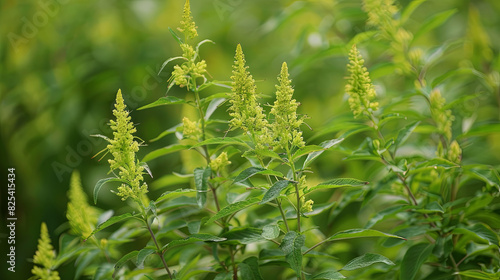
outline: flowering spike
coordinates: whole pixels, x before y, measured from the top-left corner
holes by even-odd
[[[372,115],[374,111],[378,109],[378,102],[371,102],[376,98],[376,93],[368,72],[364,64],[364,60],[355,45],[353,45],[349,54],[349,58],[350,62],[347,66],[350,75],[348,78],[348,82],[345,87],[345,89],[349,96],[348,102],[355,117],[359,117],[363,115]]]
[[[53,247],[52,247],[46,224],[42,222],[41,227],[40,239],[38,241],[38,245],[37,250],[33,258],[33,263],[39,266],[34,266],[31,272],[33,273],[34,277],[33,279],[50,280],[60,280],[60,278],[57,271],[52,270],[56,256]]]
[[[126,200],[129,197],[139,202],[142,195],[148,192],[147,184],[141,183],[143,180],[143,173],[144,169],[136,158],[136,154],[139,149],[139,143],[134,140],[133,134],[136,130],[126,109],[122,95],[120,89],[117,94],[115,108],[113,114],[117,120],[110,120],[110,126],[113,131],[114,138],[109,140],[109,144],[107,148],[114,158],[108,160],[110,165],[111,171],[119,170],[118,177],[130,183],[128,184],[122,184],[118,189],[118,195],[122,197],[122,200]]]
[[[431,114],[438,128],[438,132],[444,136],[449,140],[451,140],[452,134],[452,123],[455,118],[452,114],[451,110],[444,110],[444,106],[446,102],[445,98],[443,98],[439,90],[436,89],[431,92],[430,98]]]
[[[254,80],[248,71],[248,66],[245,65],[246,61],[240,44],[238,44],[236,51],[232,74],[231,78],[232,82],[232,90],[230,94],[230,101],[231,105],[229,109],[232,118],[230,122],[231,129],[241,128],[244,131],[251,134],[255,141],[257,148],[263,148],[268,143],[270,143],[270,139],[268,131],[268,123],[263,112],[263,109],[257,101],[255,81]]]
[[[277,148],[287,149],[290,144],[297,147],[304,147],[304,142],[302,136],[302,132],[299,128],[303,122],[303,118],[298,118],[296,112],[299,104],[297,103],[295,99],[292,99],[294,90],[291,85],[291,83],[286,62],[282,64],[281,72],[278,78],[279,83],[276,87],[276,99],[270,113],[274,116],[275,119],[272,125],[272,130],[274,134],[275,143]]]
[[[97,221],[93,208],[91,208],[87,201],[87,197],[82,188],[81,184],[80,175],[78,171],[74,171],[71,177],[70,188],[68,194],[69,202],[67,206],[67,212],[66,216],[69,222],[71,228],[73,232],[79,235],[83,238],[85,238],[89,236],[93,230],[92,227]]]
[[[189,0],[186,0],[184,7],[182,19],[180,23],[183,26],[178,28],[179,31],[183,32],[186,38],[193,39],[198,36],[197,31],[197,26],[196,26],[192,16],[191,17],[191,12]]]
[[[232,162],[228,160],[228,157],[227,152],[222,152],[218,157],[210,162],[210,168],[215,171],[217,172],[221,170]]]

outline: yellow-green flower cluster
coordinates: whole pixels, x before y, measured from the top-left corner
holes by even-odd
[[[202,133],[201,129],[198,123],[190,120],[186,117],[184,117],[182,121],[183,123],[183,134],[184,138],[187,138],[198,139]]]
[[[255,142],[258,149],[262,149],[271,142],[271,138],[269,130],[269,125],[262,108],[257,101],[255,81],[247,70],[248,69],[241,46],[238,44],[236,51],[232,74],[231,78],[232,82],[232,90],[229,95],[231,105],[229,109],[230,113],[229,114],[232,118],[230,122],[231,129],[235,129],[240,128],[247,133],[254,137]]]
[[[197,31],[197,26],[196,26],[192,16],[191,15],[190,5],[189,0],[186,0],[184,7],[182,19],[180,23],[183,26],[178,28],[179,31],[184,33],[186,39],[193,39],[198,36]]]
[[[228,157],[226,152],[222,152],[219,156],[210,162],[210,167],[213,171],[217,172],[221,170],[230,164],[231,164],[231,161],[228,160]]]
[[[118,169],[118,177],[128,182],[128,184],[122,184],[118,189],[118,195],[125,201],[129,196],[136,201],[140,201],[141,196],[148,192],[146,183],[143,183],[143,173],[144,169],[136,158],[136,154],[139,149],[139,143],[135,141],[133,135],[136,131],[136,129],[131,121],[131,118],[126,110],[126,106],[120,89],[117,94],[115,108],[113,114],[117,120],[110,120],[110,126],[113,131],[114,138],[110,139],[107,148],[114,158],[108,160],[112,172]]]
[[[431,115],[436,124],[439,133],[446,137],[447,140],[450,141],[452,136],[452,123],[455,119],[452,114],[451,110],[445,110],[444,108],[445,102],[446,104],[445,98],[442,97],[439,90],[436,89],[431,92],[430,99]]]
[[[393,54],[393,60],[403,72],[409,72],[411,69],[411,65],[406,58],[406,54],[408,51],[409,44],[413,37],[413,35],[401,26],[400,20],[394,18],[399,9],[394,4],[394,0],[363,0],[363,8],[368,14],[368,24],[372,25],[378,28],[381,33],[382,37],[391,42],[391,50]]]
[[[188,90],[196,85],[192,83],[198,78],[205,78],[204,74],[206,73],[206,68],[207,66],[205,60],[203,60],[196,62],[197,55],[194,49],[191,45],[184,43],[180,45],[183,52],[182,56],[187,61],[179,65],[175,65],[173,70],[171,80],[177,85],[181,87],[187,86]]]
[[[366,67],[364,67],[364,60],[355,45],[353,45],[349,54],[349,59],[350,61],[347,67],[350,74],[345,89],[349,96],[348,102],[355,117],[359,117],[365,115],[369,116],[373,114],[373,111],[377,110],[379,105],[378,102],[372,102],[376,96],[376,92],[370,78]]]
[[[37,265],[33,267],[32,271],[34,278],[29,279],[54,280],[60,280],[60,278],[57,271],[52,270],[55,260],[56,255],[52,246],[51,243],[46,224],[42,222],[41,229],[40,238],[38,241],[38,245],[37,250],[33,258],[33,262]]]
[[[278,79],[279,83],[276,87],[276,99],[272,107],[270,112],[274,117],[274,121],[271,126],[274,137],[275,145],[276,148],[288,149],[289,145],[291,145],[299,148],[304,146],[304,142],[302,136],[302,132],[299,127],[303,122],[303,118],[299,118],[296,111],[299,104],[292,98],[294,90],[293,90],[289,76],[287,65],[284,61]]]
[[[448,150],[447,159],[457,164],[458,164],[461,162],[462,154],[462,150],[460,146],[456,140],[454,140],[450,145],[449,149]]]
[[[68,191],[69,202],[67,206],[67,212],[66,216],[69,222],[71,228],[73,232],[79,235],[83,238],[87,237],[91,234],[93,230],[93,226],[97,221],[93,208],[89,205],[87,201],[87,197],[82,188],[81,183],[80,176],[78,172],[74,171],[71,177],[70,188],[69,193]]]

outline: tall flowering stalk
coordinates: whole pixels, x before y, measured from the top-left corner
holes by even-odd
[[[58,272],[53,269],[54,264],[56,255],[49,236],[47,227],[45,223],[41,223],[41,229],[40,238],[38,241],[38,245],[37,250],[33,258],[33,261],[36,266],[33,267],[32,272],[34,276],[30,279],[38,280],[36,279],[47,280],[60,280]]]
[[[269,130],[269,124],[257,99],[255,82],[248,70],[243,52],[240,43],[237,46],[231,79],[232,81],[232,89],[229,96],[231,105],[229,109],[231,118],[230,122],[231,130],[239,128],[252,137],[256,145],[256,149],[264,149],[271,141]]]
[[[378,110],[379,103],[374,101],[376,97],[376,92],[370,78],[366,67],[364,67],[364,60],[355,45],[353,45],[349,54],[349,64],[346,66],[350,74],[345,89],[349,97],[348,101],[352,112],[356,118],[363,116],[367,116],[371,118],[373,115],[373,111]]]
[[[108,160],[112,172],[118,171],[118,177],[127,182],[122,184],[118,189],[117,195],[123,200],[131,198],[142,206],[141,197],[148,192],[147,184],[143,182],[144,167],[140,165],[136,155],[139,149],[139,144],[135,139],[133,133],[135,133],[136,129],[131,121],[131,118],[127,110],[120,89],[117,94],[115,108],[113,111],[116,120],[110,120],[110,126],[113,131],[114,139],[108,139],[109,143],[107,147],[113,158]]]
[[[69,201],[67,207],[67,211],[66,216],[69,222],[71,228],[73,232],[84,238],[88,237],[93,231],[93,226],[97,221],[94,211],[88,203],[86,195],[83,190],[81,184],[80,175],[78,171],[74,171],[71,177],[70,185],[70,189],[68,193]]]

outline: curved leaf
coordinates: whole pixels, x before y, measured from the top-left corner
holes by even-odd
[[[321,183],[314,187],[307,189],[304,190],[304,194],[320,189],[327,189],[343,187],[354,187],[367,185],[370,183],[369,182],[348,178],[336,178],[338,179],[334,179]]]
[[[276,198],[281,194],[279,193],[289,185],[290,181],[286,180],[280,180],[282,181],[278,181],[275,183],[273,185],[264,195],[264,196],[262,200],[259,204],[263,204],[275,199]]]
[[[291,268],[295,271],[297,276],[301,278],[302,268],[302,253],[301,249],[305,242],[305,236],[298,233],[294,231],[290,231],[284,237],[280,247],[285,254],[287,262],[290,264]]]
[[[340,273],[336,271],[326,271],[313,276],[312,278],[308,278],[308,279],[313,280],[324,280],[322,279],[331,280],[336,280],[343,279],[347,278]]]
[[[156,252],[156,250],[155,249],[146,247],[146,248],[141,249],[137,255],[136,265],[139,267],[142,267],[145,260],[148,256]]]
[[[184,239],[178,240],[174,240],[164,246],[163,245],[162,251],[164,251],[170,248],[177,246],[181,246],[198,242],[202,241],[207,242],[220,242],[226,240],[226,238],[224,238],[216,236],[209,234],[194,234]]]
[[[107,178],[99,180],[96,184],[94,188],[93,194],[94,204],[97,204],[97,200],[98,194],[103,185],[109,182],[120,182],[129,185],[131,183],[126,180],[118,178],[112,177],[111,178]]]
[[[348,271],[366,267],[376,263],[384,263],[391,266],[395,265],[392,261],[382,255],[369,253],[364,255],[363,255],[356,258],[348,262],[341,270],[346,270]]]
[[[310,153],[307,157],[305,161],[304,160],[303,168],[307,167],[312,161],[320,155],[326,150],[340,143],[345,139],[343,138],[339,138],[341,139],[335,139],[329,140],[322,142],[319,146],[323,147],[323,150],[318,151]]]
[[[120,222],[129,218],[134,217],[131,213],[126,213],[124,214],[119,216],[115,216],[102,223],[98,225],[90,235],[86,238],[85,237],[85,241],[96,233],[116,223]]]
[[[400,280],[413,280],[419,271],[422,265],[432,252],[434,246],[431,244],[420,243],[409,248],[406,253],[402,261],[401,266]]]
[[[231,204],[228,205],[219,211],[216,215],[212,216],[209,220],[205,222],[205,224],[209,224],[219,219],[227,216],[237,212],[254,204],[258,203],[260,199],[258,197],[254,197],[243,201],[241,201]]]
[[[163,148],[158,149],[147,154],[142,160],[143,162],[147,162],[162,156],[179,151],[188,149],[192,147],[191,145],[190,145],[173,144]]]
[[[376,237],[387,237],[403,239],[405,238],[391,234],[381,232],[376,230],[368,229],[349,229],[335,234],[326,239],[325,241],[330,241],[348,239],[355,238]]]
[[[206,193],[208,189],[208,181],[210,177],[211,173],[211,171],[210,167],[208,167],[204,169],[202,168],[196,168],[194,171],[194,177],[197,194],[197,196],[196,194],[198,206],[201,208],[205,206],[206,201]]]
[[[283,177],[283,174],[277,171],[270,170],[265,168],[255,167],[249,167],[240,173],[234,180],[236,182],[240,182],[245,180],[253,176],[258,174],[265,175],[272,175],[280,177]]]
[[[152,103],[148,104],[137,109],[140,110],[141,110],[159,106],[167,105],[180,104],[184,104],[188,103],[186,100],[172,96],[165,96],[167,97],[162,97]]]
[[[232,137],[218,137],[216,138],[212,138],[198,143],[192,146],[192,148],[200,147],[202,146],[209,145],[213,145],[217,144],[222,145],[237,145],[244,146],[249,148],[248,144],[246,143],[242,140],[238,138]]]

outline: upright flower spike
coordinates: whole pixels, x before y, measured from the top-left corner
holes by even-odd
[[[439,90],[436,89],[431,92],[430,99],[431,115],[437,126],[439,133],[446,137],[447,140],[450,141],[452,136],[452,123],[455,118],[452,114],[451,110],[445,110],[444,106],[446,102],[445,98],[443,98]]]
[[[67,212],[66,216],[69,222],[71,228],[73,232],[79,235],[83,238],[87,237],[91,234],[93,230],[93,225],[98,221],[94,213],[94,209],[89,205],[87,201],[87,197],[83,190],[81,185],[80,174],[76,171],[74,171],[71,177],[70,188],[68,194],[69,202],[67,206]]]
[[[57,271],[52,270],[56,256],[53,247],[52,247],[46,224],[42,222],[41,229],[40,238],[38,241],[38,245],[37,250],[33,258],[34,266],[31,272],[33,273],[34,277],[33,279],[50,280],[60,280],[60,278]]]
[[[297,113],[298,104],[295,99],[292,99],[294,90],[291,85],[291,83],[286,62],[284,62],[281,68],[281,72],[277,79],[279,83],[276,87],[276,99],[272,107],[270,112],[274,117],[274,121],[271,125],[275,141],[275,147],[285,149],[291,145],[297,147],[304,147],[304,142],[302,136],[302,132],[299,127],[303,122],[303,118],[298,118]]]
[[[142,182],[144,169],[136,158],[136,154],[139,149],[139,143],[134,140],[133,134],[136,130],[126,109],[120,89],[117,94],[115,108],[113,111],[116,120],[110,120],[110,126],[113,131],[114,139],[110,139],[107,148],[114,158],[108,160],[110,165],[111,171],[118,170],[118,177],[128,182],[128,184],[122,184],[118,189],[118,194],[124,201],[129,197],[139,202],[142,195],[148,193],[147,184]]]
[[[193,39],[198,36],[197,31],[197,26],[196,26],[192,16],[191,17],[191,12],[189,0],[186,0],[184,7],[182,19],[180,23],[181,23],[182,27],[179,27],[178,30],[184,33],[186,39]]]
[[[371,102],[376,98],[376,93],[368,72],[364,64],[364,60],[355,45],[353,45],[349,54],[349,58],[350,62],[347,66],[350,75],[348,78],[348,82],[345,87],[345,89],[349,96],[348,102],[355,117],[360,117],[364,115],[370,116],[374,111],[378,109],[378,102]]]
[[[241,128],[244,131],[251,134],[255,141],[258,149],[264,148],[267,144],[271,142],[269,135],[268,121],[266,119],[262,108],[257,101],[255,82],[247,69],[245,58],[240,44],[238,44],[236,51],[232,74],[231,78],[232,82],[232,90],[229,96],[231,105],[229,109],[231,118],[230,123],[231,129]]]

